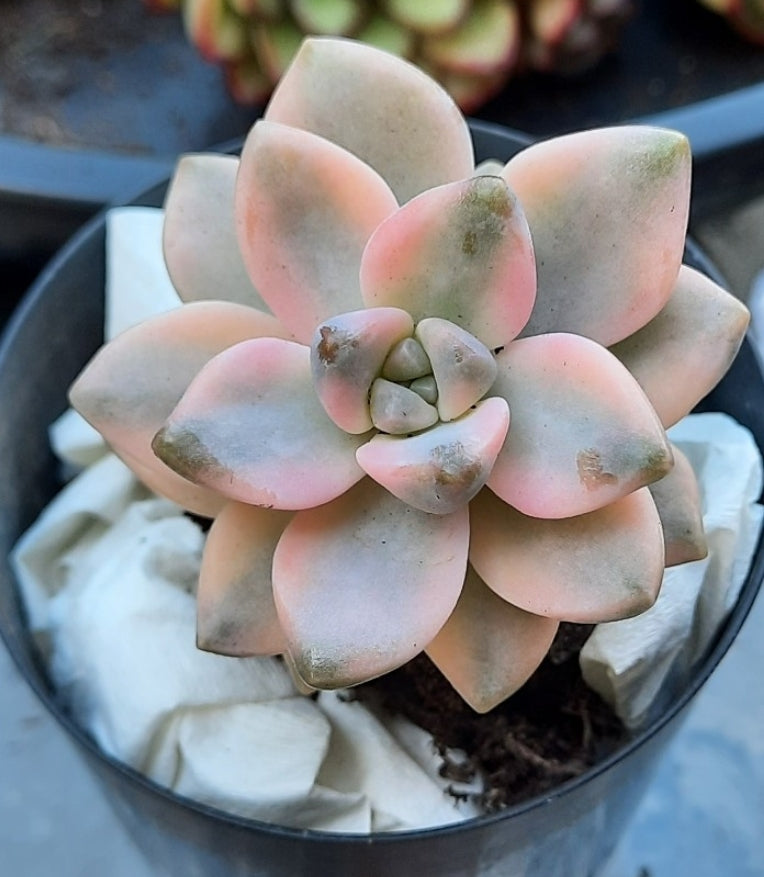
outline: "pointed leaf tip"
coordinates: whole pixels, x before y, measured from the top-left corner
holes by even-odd
[[[501,598],[485,584],[470,565],[460,598],[451,616],[427,649],[427,654],[460,695],[477,712],[485,714],[519,689],[530,677],[547,654],[559,625],[557,620],[526,612]]]
[[[313,132],[345,148],[373,167],[389,183],[399,202],[403,203],[426,189],[469,176],[474,165],[472,143],[467,124],[450,96],[441,87],[412,64],[365,43],[327,38],[310,38],[305,40],[296,57],[275,91],[266,112],[266,119]]]

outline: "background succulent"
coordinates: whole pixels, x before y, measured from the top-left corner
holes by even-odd
[[[764,45],[764,0],[698,0],[706,7],[724,16],[737,31],[750,40]]]
[[[181,8],[188,36],[205,58],[223,65],[231,93],[240,103],[263,103],[307,34],[349,36],[382,48],[415,62],[441,82],[465,111],[473,110],[497,92],[510,77],[527,69],[571,73],[589,68],[616,45],[618,35],[632,8],[631,0],[428,0],[422,3],[405,0],[144,0],[153,8]]]

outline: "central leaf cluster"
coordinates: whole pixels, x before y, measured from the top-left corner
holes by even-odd
[[[483,397],[496,379],[496,362],[490,350],[474,336],[449,320],[431,317],[420,320],[415,326],[410,316],[397,308],[376,308],[339,316],[321,325],[314,334],[311,352],[313,378],[317,393],[328,415],[343,430],[356,434],[372,428],[389,435],[409,435],[458,418]]]

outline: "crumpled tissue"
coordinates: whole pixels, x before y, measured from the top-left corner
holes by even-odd
[[[752,435],[726,414],[708,413],[688,416],[669,431],[669,437],[686,454],[698,478],[709,554],[705,559],[666,569],[658,600],[649,610],[633,618],[598,625],[583,647],[580,658],[583,675],[588,684],[607,700],[629,728],[643,727],[682,691],[694,666],[704,655],[721,623],[738,598],[759,537],[763,508],[757,503],[762,491],[762,460]]]
[[[196,650],[194,591],[204,535],[178,507],[149,493],[79,416],[70,411],[53,426],[50,439],[66,474],[80,470],[21,539],[12,557],[32,630],[49,654],[51,674],[60,694],[103,750],[179,793],[236,814],[295,827],[347,832],[401,830],[446,824],[478,815],[474,805],[449,795],[430,736],[404,719],[381,716],[336,692],[309,699],[297,693],[282,662],[275,658],[232,659]],[[659,693],[699,656],[734,600],[748,566],[760,523],[761,462],[748,432],[720,414],[680,423],[672,435],[698,467],[712,551],[710,559],[669,572],[658,604],[643,618],[599,626],[583,650],[584,673],[630,724],[644,720]],[[109,212],[107,230],[106,337],[147,317],[180,304],[165,271],[161,249],[162,211],[150,208],[118,208]],[[456,785],[456,791],[479,791],[479,779],[470,787]],[[690,633],[686,646],[677,645],[678,634]],[[711,444],[700,438],[711,428]]]

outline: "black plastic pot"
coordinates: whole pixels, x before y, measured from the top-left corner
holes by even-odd
[[[24,677],[76,744],[135,839],[152,862],[177,875],[296,877],[302,875],[363,877],[590,877],[608,856],[648,782],[657,758],[677,729],[691,701],[730,646],[743,623],[764,576],[764,556],[760,546],[738,603],[687,688],[664,714],[615,755],[551,793],[499,813],[441,829],[361,836],[293,830],[232,816],[176,796],[104,754],[61,707],[26,628],[13,576],[6,559],[0,568],[0,630]],[[48,444],[47,427],[64,408],[66,388],[101,341],[103,320],[104,251],[104,219],[101,215],[84,228],[42,274],[10,324],[0,350],[0,404],[6,414],[0,425],[0,541],[3,557],[56,491],[55,464]],[[760,447],[764,447],[764,385],[750,349],[745,346],[726,378],[703,405],[709,409],[727,411],[752,430]],[[523,141],[500,129],[480,124],[472,126],[478,155],[507,158]],[[155,187],[136,203],[160,205],[164,187]],[[691,247],[690,258],[702,262],[702,256]]]

